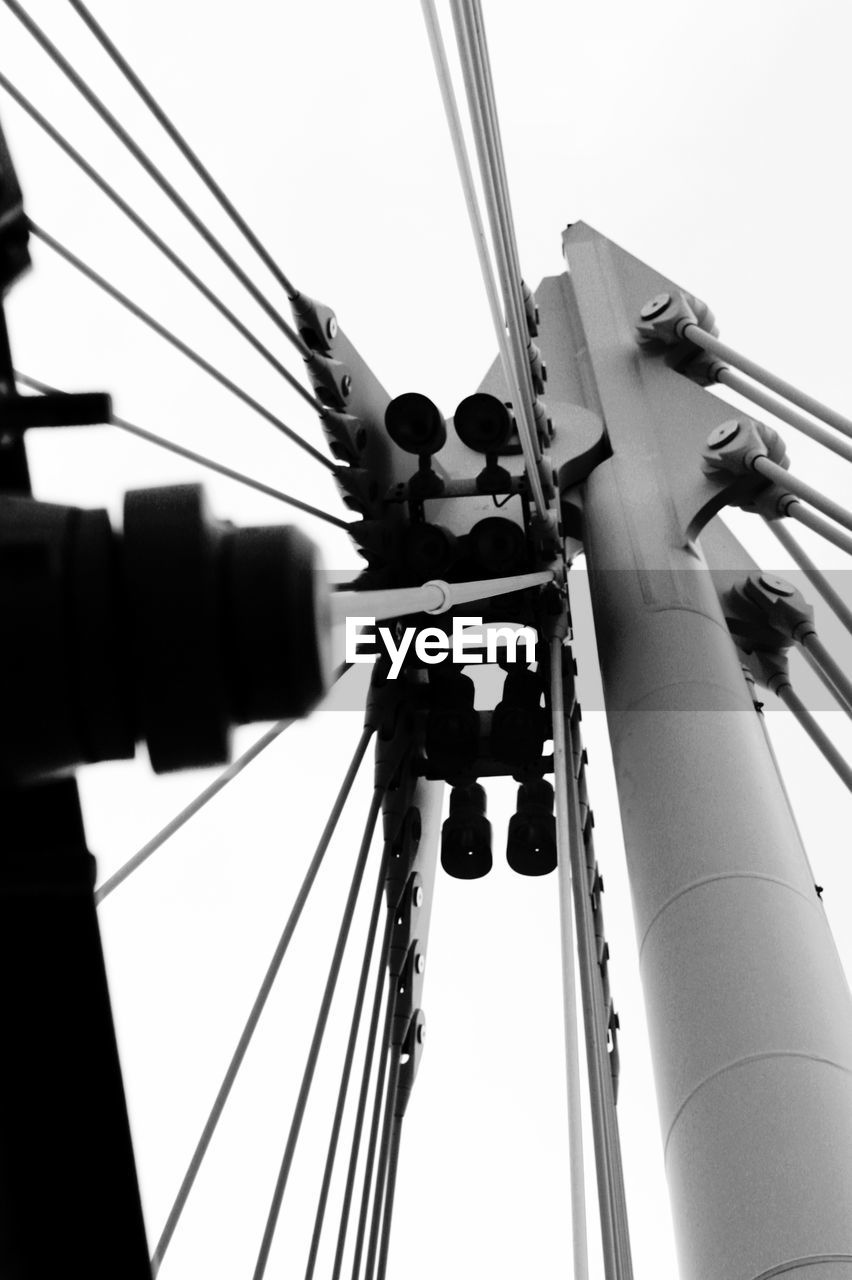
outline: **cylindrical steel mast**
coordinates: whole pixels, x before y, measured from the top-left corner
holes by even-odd
[[[637,262],[579,225],[566,234],[566,248],[582,342],[573,334],[587,385],[591,374],[614,454],[591,473],[585,488],[585,541],[607,713],[617,778],[666,1159],[683,1280],[765,1280],[781,1274],[825,1280],[852,1278],[852,1005],[848,988],[798,834],[701,553],[685,534],[685,501],[669,451],[672,430],[689,435],[689,414],[665,429],[662,418],[677,408],[670,368],[637,352],[632,331],[644,287]],[[695,475],[700,476],[700,449],[694,450]]]

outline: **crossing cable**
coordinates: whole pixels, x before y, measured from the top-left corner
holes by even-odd
[[[336,465],[285,423],[160,322],[152,316],[60,242],[32,221],[28,219],[29,231],[95,285],[239,399],[327,469],[336,474]],[[322,405],[313,397],[304,393],[312,407],[322,409]]]
[[[799,500],[809,504],[829,518],[852,532],[852,513],[840,504],[800,478],[794,475],[765,455],[757,455],[751,462],[751,468],[795,496]]]
[[[810,558],[786,526],[784,521],[779,519],[771,520],[764,517],[765,522],[771,531],[822,597],[846,629],[852,635],[852,611],[840,595],[831,584],[825,574]]]
[[[387,1264],[396,1184],[398,1175],[398,1165],[402,1128],[402,1116],[394,1116],[390,1142],[381,1237],[376,1274],[376,1280],[386,1280]]]
[[[786,496],[782,501],[784,514],[797,521],[852,556],[852,538],[830,520],[824,519],[793,495]]]
[[[310,356],[310,350],[297,333],[285,320],[207,226],[180,195],[159,168],[136,142],[45,33],[16,0],[3,0],[7,6],[71,83],[198,233],[303,357]]]
[[[852,421],[735,350],[692,322],[678,325],[678,334],[743,373],[779,396],[848,437],[852,439]]]
[[[386,1015],[382,1045],[386,1043],[392,1019],[392,993],[394,986],[393,978],[387,974],[387,965],[395,912],[390,906],[388,909],[373,998],[362,1072],[362,1077],[350,1149],[350,1156],[342,1203],[337,1242],[331,1280],[339,1280],[341,1272],[357,1166],[373,1061],[375,1054],[383,996],[386,991]],[[372,1158],[368,1167],[372,1168]]]
[[[364,1173],[361,1199],[351,1275],[351,1280],[359,1280],[361,1262],[368,1217],[376,1156],[389,1061],[391,1051],[390,1042],[398,988],[398,976],[390,973],[386,1001],[384,1025],[379,1046],[379,1056]],[[332,1280],[338,1275],[337,1269]]]
[[[818,749],[850,791],[852,791],[852,769],[841,752],[822,729],[812,714],[794,691],[787,677],[781,679],[773,676],[768,685],[793,714]]]
[[[197,796],[187,805],[95,891],[95,902],[97,906],[146,861],[217,795],[293,723],[292,718],[280,721],[267,731],[240,756],[229,765]],[[352,665],[346,663],[337,669],[332,680],[333,685]]]
[[[527,431],[532,452],[537,462],[541,455],[535,424],[530,366],[525,351],[523,309],[519,306],[514,274],[512,234],[505,208],[508,192],[501,189],[502,150],[497,133],[493,97],[489,92],[490,73],[474,17],[466,0],[452,0],[451,6],[468,102],[505,309],[506,321],[514,363],[519,400],[518,411],[519,429]]]
[[[369,808],[362,839],[328,974],[315,1029],[304,1070],[301,1084],[269,1210],[252,1280],[261,1280],[265,1274],[274,1235],[305,1111],[351,924],[366,864],[385,793],[385,785],[375,785]]]
[[[563,650],[559,638],[551,638],[551,709],[553,718],[557,832],[560,843],[558,853],[559,860],[570,863],[570,883],[576,923],[591,1112],[606,1280],[633,1280],[631,1248],[612,1071],[607,1046],[607,1013],[602,996],[595,924],[593,919],[590,877],[594,871],[594,860],[589,858],[580,805],[579,772],[583,767],[583,752],[579,732],[566,699],[564,670],[571,661],[570,650]],[[559,813],[564,811],[567,819],[560,821]]]
[[[476,250],[498,346],[506,386],[520,399],[520,392],[514,372],[513,359],[509,349],[507,332],[502,313],[484,227],[475,188],[461,121],[436,8],[434,0],[420,0],[434,63]]]
[[[530,398],[531,408],[535,397],[530,364],[530,340],[527,334],[525,311],[521,290],[522,277],[503,148],[487,42],[487,34],[480,0],[462,0],[469,12],[469,25],[486,107],[485,116],[496,181],[499,214],[508,267],[507,284],[525,387]],[[542,456],[537,434],[534,430],[533,439],[537,461]]]
[[[81,0],[68,1],[139,96],[251,247],[292,300],[298,292],[192,148],[88,9]]]
[[[569,804],[569,793],[573,788],[573,762],[569,760],[566,740],[562,670],[562,637],[556,635],[550,641],[552,731],[554,747],[554,782],[561,951],[568,1118],[573,1274],[576,1280],[587,1280],[589,1270],[585,1191],[585,1174],[580,1097],[580,1079],[572,907],[572,883],[577,877],[576,829]],[[593,1120],[598,1125],[595,1132],[602,1234],[607,1280],[616,1275],[613,1262],[615,1251],[614,1224],[608,1176],[600,1177],[605,1167],[606,1147],[604,1139],[599,1073],[600,1050],[596,1046],[594,1074],[589,1072]],[[583,989],[587,1054],[590,1033],[596,1031],[590,1024],[586,987],[591,981],[586,974]],[[582,977],[586,953],[580,951]],[[586,881],[583,868],[581,885]]]
[[[476,57],[469,40],[464,18],[454,0],[453,14],[480,169],[504,301],[510,353],[509,388],[513,400],[528,479],[537,511],[541,518],[546,514],[546,503],[538,469],[538,461],[541,455],[529,386],[529,362],[524,358],[521,337],[512,311],[511,272],[505,244],[502,238],[498,212],[497,176],[486,145],[485,98],[478,92],[475,67]],[[432,29],[427,20],[431,39]],[[443,77],[439,69],[439,81]]]
[[[0,71],[0,85],[47,135],[128,219],[226,320],[288,383],[300,395],[313,405],[314,400],[299,381],[216,294],[154,230],[151,226],[47,119],[4,74]]]
[[[817,423],[812,421],[780,399],[774,397],[727,366],[722,366],[716,373],[716,381],[741,395],[848,461],[852,461],[852,446]]]
[[[155,852],[218,794],[292,724],[293,719],[281,720],[265,733],[240,756],[218,775],[214,781],[128,860],[95,891],[95,903],[99,905]]]
[[[802,636],[798,643],[811,665],[847,713],[852,717],[852,682],[814,631],[809,631]]]
[[[109,420],[109,424],[165,450],[283,503],[341,529],[350,530],[351,523],[302,501],[302,500],[246,475],[130,422],[114,413]],[[16,370],[14,374],[16,382],[43,393],[56,393],[59,389]]]
[[[401,1068],[402,1044],[392,1043],[389,1050],[389,1060],[378,1158],[376,1164],[376,1179],[364,1276],[364,1280],[376,1280],[376,1266],[382,1220],[387,1210],[389,1189],[388,1176],[395,1129],[395,1108]]]
[[[219,1120],[243,1061],[278,972],[355,780],[373,732],[371,728],[365,727],[361,735],[298,893],[246,1021],[168,1216],[151,1260],[152,1276],[157,1275],[217,1126]]]
[[[386,859],[382,860],[376,888],[356,995],[328,1148],[305,1276],[305,1280],[313,1280],[333,1170],[361,1021],[371,961],[373,955],[387,868]],[[383,974],[393,926],[393,912],[387,911],[383,938],[378,953],[381,976]]]

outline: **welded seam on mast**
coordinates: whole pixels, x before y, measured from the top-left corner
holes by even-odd
[[[722,1066],[710,1074],[696,1085],[678,1107],[670,1124],[664,1143],[664,1160],[667,1159],[668,1148],[675,1127],[683,1112],[699,1092],[715,1080],[728,1072],[759,1061],[793,1059],[816,1063],[830,1067],[852,1078],[852,1066],[848,1066],[822,1055],[793,1050],[775,1050],[745,1056]]]
[[[732,872],[701,878],[686,885],[668,899],[657,909],[646,928],[638,950],[640,962],[643,951],[651,931],[658,919],[677,901],[691,892],[712,883],[743,879],[763,881],[779,885],[797,895],[810,905],[819,906],[818,900],[803,892],[794,885],[777,877],[755,872]]]

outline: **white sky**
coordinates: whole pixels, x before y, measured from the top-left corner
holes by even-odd
[[[850,188],[848,179],[849,17],[835,2],[569,5],[534,0],[485,6],[522,266],[528,281],[561,272],[560,230],[580,217],[711,303],[725,339],[836,406],[847,409]],[[239,4],[152,0],[143,6],[94,4],[96,13],[301,289],[328,302],[389,391],[423,390],[449,415],[491,362],[495,347],[417,3]],[[405,1128],[390,1269],[396,1277],[570,1275],[556,877],[527,882],[508,871],[503,852],[511,789],[491,786],[495,872],[472,885],[438,876],[424,996],[429,1038]],[[322,712],[292,730],[103,908],[102,921],[149,1234],[153,1246],[357,735],[356,717]],[[318,467],[35,244],[35,270],[7,304],[17,366],[66,388],[109,389],[124,416],[337,511],[333,487]],[[162,1273],[165,1279],[251,1275],[367,799],[366,772],[302,924]],[[0,106],[31,214],[316,442],[321,436],[311,414],[9,103]],[[615,798],[602,714],[583,717],[622,1049],[621,1123],[637,1278],[676,1275]],[[269,342],[277,335],[5,12],[0,13],[2,67]],[[192,467],[108,429],[45,434],[28,445],[39,498],[119,509],[125,488],[200,478]],[[843,923],[852,888],[847,856],[848,795],[784,714],[770,716],[773,736],[849,973],[852,945]],[[88,769],[81,778],[91,845],[106,876],[208,781],[202,773],[154,780],[144,762]],[[62,0],[32,0],[28,8],[248,266],[250,257]],[[299,1274],[303,1268],[347,1018],[333,1018],[268,1274]],[[223,480],[202,476],[217,514],[250,524],[281,520],[281,507]],[[794,469],[840,498],[849,491],[831,457],[786,430]],[[733,523],[765,568],[789,567],[769,536],[742,517]],[[582,578],[573,595],[588,705],[595,680]],[[343,534],[303,520],[335,569],[357,566]],[[840,745],[852,746],[849,724],[838,711],[821,717]],[[842,554],[801,534],[823,567],[842,568]],[[354,989],[353,962],[336,1006]]]

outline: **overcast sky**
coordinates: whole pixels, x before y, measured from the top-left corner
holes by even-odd
[[[523,272],[530,282],[561,272],[560,234],[580,217],[710,303],[727,341],[847,411],[850,254],[848,10],[832,0],[582,5],[490,2],[485,9]],[[494,341],[417,2],[313,4],[174,0],[111,6],[100,0],[92,8],[300,288],[334,306],[343,326],[390,392],[425,391],[449,416],[494,359]],[[525,880],[510,873],[503,854],[513,789],[489,785],[496,863],[488,879],[464,884],[438,874],[424,1000],[430,1035],[406,1124],[390,1270],[394,1276],[559,1277],[571,1274],[556,879]],[[358,734],[354,714],[322,712],[292,730],[103,907],[102,921],[148,1229],[153,1246]],[[34,271],[7,303],[17,367],[66,389],[108,389],[125,417],[338,512],[335,489],[318,467],[36,244]],[[165,1279],[251,1275],[369,792],[365,769],[162,1273]],[[11,104],[0,103],[30,214],[318,444],[321,436],[311,413]],[[622,1050],[621,1124],[637,1278],[676,1275],[615,796],[602,713],[588,708],[584,720]],[[279,352],[277,334],[3,9],[0,18],[1,67]],[[47,433],[28,442],[38,497],[119,511],[126,488],[200,478],[197,470],[111,429]],[[783,712],[768,716],[787,782],[849,973],[848,795]],[[209,781],[203,773],[154,780],[144,761],[91,768],[81,775],[90,843],[105,876]],[[262,273],[63,0],[34,0],[26,6],[259,280]],[[347,1018],[333,1018],[268,1274],[301,1274]],[[227,481],[202,476],[217,514],[248,524],[281,520],[282,508]],[[849,487],[828,454],[786,431],[794,469],[840,498]],[[594,708],[594,663],[581,565],[573,596],[587,706]],[[334,569],[358,567],[343,533],[300,519]],[[789,568],[770,536],[741,515],[732,522],[764,567]],[[852,746],[848,719],[832,711],[820,718],[840,745]],[[824,567],[845,568],[841,552],[801,535]],[[354,988],[352,961],[336,1007],[344,1010]]]

